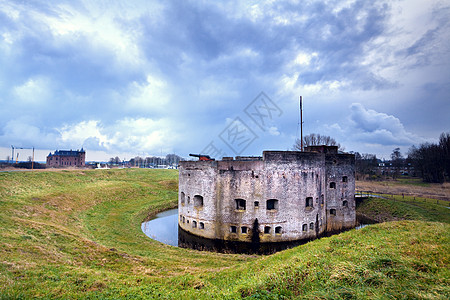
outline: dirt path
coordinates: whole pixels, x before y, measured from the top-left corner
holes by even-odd
[[[371,191],[379,193],[390,193],[399,195],[403,194],[412,196],[428,198],[450,201],[450,183],[438,184],[429,184],[429,186],[423,186],[408,184],[404,184],[392,181],[372,182],[374,181],[356,181],[356,189],[364,191]]]

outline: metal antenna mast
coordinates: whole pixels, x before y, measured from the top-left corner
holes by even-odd
[[[303,131],[302,126],[303,128],[302,113],[302,96],[300,96],[300,121],[301,135],[300,140],[301,138],[301,150],[303,153]]]

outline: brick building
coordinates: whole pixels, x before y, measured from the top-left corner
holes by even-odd
[[[51,152],[47,157],[46,167],[51,167],[85,167],[85,152],[82,147],[81,151],[80,149],[75,151],[71,150],[56,150],[53,155]]]

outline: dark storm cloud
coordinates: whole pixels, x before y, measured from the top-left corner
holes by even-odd
[[[347,121],[349,115],[356,133],[355,139],[386,145],[396,140],[405,145],[415,139],[403,125],[410,122],[392,101],[384,103],[380,100],[387,95],[391,98],[418,106],[418,97],[409,99],[404,91],[413,86],[433,99],[427,110],[435,111],[446,97],[448,80],[431,69],[423,73],[422,69],[437,65],[439,59],[449,65],[448,44],[445,40],[448,25],[448,6],[433,2],[425,16],[433,19],[433,23],[404,28],[408,23],[397,25],[397,13],[402,9],[419,7],[420,2],[356,1],[299,1],[252,2],[136,1],[122,3],[104,3],[81,1],[50,3],[43,1],[22,2],[8,1],[0,3],[0,103],[5,109],[0,110],[0,144],[4,146],[12,143],[32,143],[37,147],[79,147],[84,144],[91,148],[118,151],[160,152],[161,148],[185,154],[208,142],[221,132],[229,120],[242,115],[244,108],[263,90],[286,112],[281,119],[270,124],[270,133],[258,133],[262,138],[247,149],[257,155],[263,148],[289,148],[292,143],[292,127],[297,117],[295,100],[300,93],[312,99],[308,118],[330,127]],[[347,110],[352,102],[362,104]],[[22,118],[14,118],[15,112],[20,112]],[[426,84],[421,77],[429,78]]]

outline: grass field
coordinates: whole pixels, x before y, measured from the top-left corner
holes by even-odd
[[[0,173],[0,299],[58,298],[71,299],[137,298],[198,299],[214,298],[225,299],[280,299],[284,298],[323,299],[450,299],[450,228],[447,211],[436,208],[437,212],[432,217],[433,203],[424,202],[422,210],[410,214],[409,220],[377,224],[314,241],[304,245],[269,256],[230,255],[196,251],[168,246],[147,238],[141,231],[139,224],[150,215],[177,205],[177,170],[124,169],[120,170],[103,170]],[[387,202],[374,206],[391,216],[395,210]],[[395,201],[402,210],[407,206],[400,201]]]

